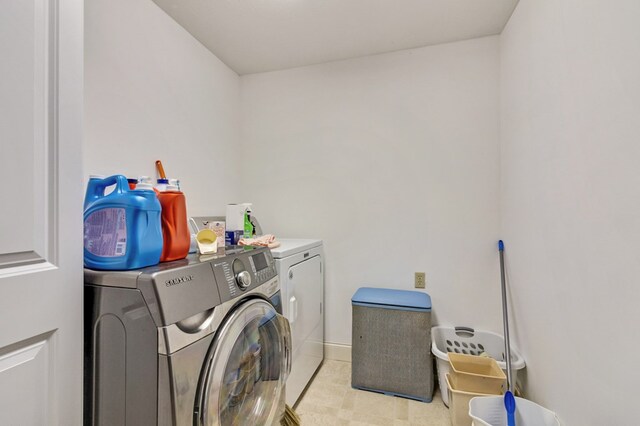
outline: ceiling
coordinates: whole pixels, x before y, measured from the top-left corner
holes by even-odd
[[[290,68],[459,40],[497,34],[501,32],[518,0],[153,0],[164,10],[221,60],[240,75]]]

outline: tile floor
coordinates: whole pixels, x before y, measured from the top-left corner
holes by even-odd
[[[318,425],[335,426],[346,425],[353,426],[366,425],[397,426],[402,425],[419,426],[450,426],[449,410],[444,406],[438,389],[431,403],[422,403],[417,401],[370,392],[351,389],[351,364],[347,362],[325,360],[316,375],[298,403],[295,410],[301,419],[302,426],[311,426]]]

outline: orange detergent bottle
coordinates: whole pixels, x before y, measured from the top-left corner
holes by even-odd
[[[190,233],[188,227],[187,220],[186,199],[184,193],[180,191],[178,186],[169,184],[163,192],[156,189],[158,198],[162,209],[161,218],[163,237],[163,248],[160,260],[162,262],[172,261],[185,258],[188,254],[190,245]]]

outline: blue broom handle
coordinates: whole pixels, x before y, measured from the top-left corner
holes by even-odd
[[[504,244],[501,239],[498,244],[500,258],[501,278],[502,301],[503,311],[504,336],[505,340],[505,352],[507,371],[507,378],[508,390],[513,393],[515,385],[512,381],[511,360],[509,330],[506,285],[504,261]]]

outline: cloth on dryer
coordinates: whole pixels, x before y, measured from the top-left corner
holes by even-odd
[[[280,242],[276,240],[276,237],[272,234],[266,234],[261,236],[253,238],[241,238],[238,243],[241,246],[262,246],[271,248],[275,248],[280,246]]]

